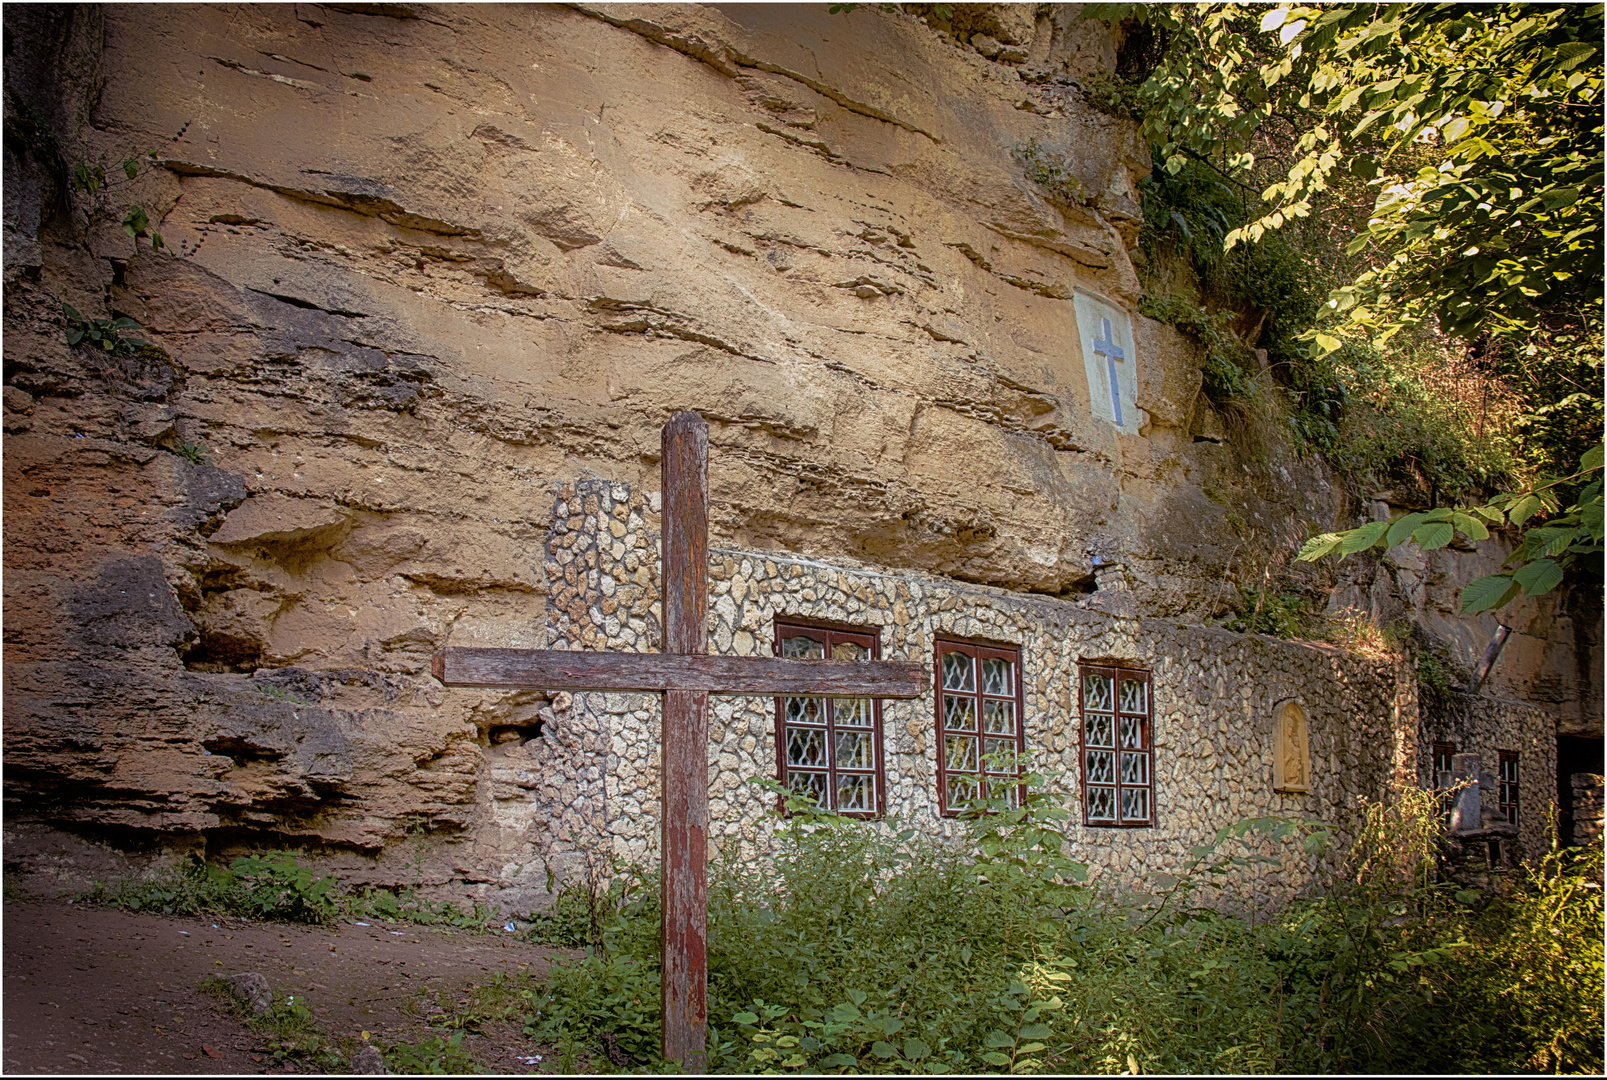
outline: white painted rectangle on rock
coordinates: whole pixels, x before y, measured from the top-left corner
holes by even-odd
[[[1078,289],[1073,296],[1079,348],[1084,362],[1092,414],[1116,427],[1125,434],[1137,435],[1145,420],[1136,403],[1137,357],[1129,314],[1118,305]]]

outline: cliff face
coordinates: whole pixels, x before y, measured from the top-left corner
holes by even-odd
[[[412,828],[460,839],[438,875],[488,883],[526,825],[496,817],[485,760],[495,732],[536,730],[545,698],[444,690],[428,676],[430,655],[445,642],[544,646],[559,583],[544,562],[564,484],[618,481],[637,493],[657,490],[659,428],[673,410],[699,409],[711,423],[712,542],[926,572],[1021,591],[1071,595],[1092,587],[1091,555],[1123,563],[1144,614],[1210,615],[1236,580],[1345,507],[1322,468],[1276,449],[1254,459],[1202,400],[1196,349],[1168,327],[1134,316],[1140,433],[1128,436],[1093,415],[1072,298],[1079,287],[1130,309],[1137,298],[1135,182],[1150,162],[1132,127],[1088,108],[1074,78],[1116,62],[1112,32],[1059,6],[961,6],[1000,49],[991,59],[908,16],[757,5],[468,6],[302,5],[7,9],[5,407],[7,805],[10,814],[228,841],[289,836],[372,854]],[[160,351],[108,352],[64,345],[63,300],[93,318],[129,315]],[[97,201],[63,182],[76,162],[115,164],[151,151],[154,166]],[[645,557],[621,602],[644,626],[638,648],[656,648],[656,567]],[[1032,140],[1071,177],[1059,202],[1024,177],[1020,153]],[[633,496],[618,522],[638,546],[657,533],[654,497]],[[166,243],[155,253],[119,228],[127,204],[143,205]]]

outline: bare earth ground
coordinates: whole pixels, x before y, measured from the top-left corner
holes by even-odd
[[[7,899],[0,910],[3,939],[3,1071],[7,1073],[127,1073],[230,1074],[305,1071],[309,1066],[277,1063],[263,1038],[250,1030],[218,997],[197,989],[205,977],[259,972],[279,997],[304,994],[322,1034],[356,1048],[365,1029],[379,1043],[417,1042],[431,1035],[424,1016],[433,1005],[467,1001],[466,988],[490,980],[494,972],[541,974],[559,952],[500,935],[386,924],[309,927],[193,917],[168,917],[68,904],[67,900]],[[466,1037],[463,1044],[483,1066],[505,1074],[551,1070],[551,1049],[528,1044],[517,1026]],[[517,1058],[539,1055],[543,1064],[522,1064]]]

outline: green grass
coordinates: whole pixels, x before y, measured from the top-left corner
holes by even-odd
[[[337,878],[302,864],[294,852],[281,851],[239,857],[226,867],[210,864],[193,856],[175,869],[144,878],[126,878],[97,883],[79,899],[85,902],[168,915],[212,914],[274,921],[325,924],[340,918],[361,918],[464,929],[484,929],[495,920],[487,908],[422,898],[413,887],[343,890]]]

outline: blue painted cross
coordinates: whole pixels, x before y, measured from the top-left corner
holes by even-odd
[[[1116,361],[1125,359],[1125,351],[1114,343],[1110,321],[1102,318],[1102,338],[1097,338],[1092,344],[1095,355],[1104,355],[1107,361],[1110,391],[1114,413],[1114,421],[1118,427],[1122,426],[1121,398],[1116,365]]]

